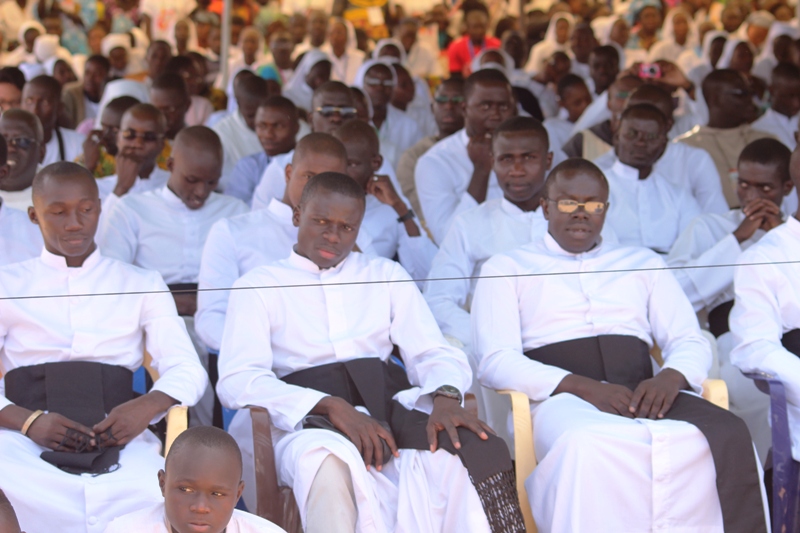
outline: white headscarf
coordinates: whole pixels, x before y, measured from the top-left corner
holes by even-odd
[[[105,36],[101,42],[101,51],[104,56],[108,57],[113,49],[118,48],[124,48],[129,54],[131,50],[131,40],[128,34],[113,33]]]
[[[721,30],[711,30],[704,35],[702,48],[700,56],[683,60],[683,65],[680,61],[678,66],[684,71],[689,79],[698,87],[702,85],[702,81],[710,72],[714,70],[714,66],[711,63],[710,52],[711,54],[711,46],[715,40],[721,37],[727,39],[728,33]]]
[[[733,37],[728,39],[723,49],[721,56],[716,65],[716,69],[726,69],[730,68],[730,65],[734,52],[738,45],[744,43],[752,50],[755,58],[755,52],[751,44],[745,39]]]
[[[553,14],[548,26],[544,39],[532,48],[529,59],[525,67],[525,71],[531,74],[535,74],[541,70],[548,59],[556,52],[560,51],[569,53],[569,41],[574,25],[574,19],[570,13],[562,12],[558,12]],[[556,31],[557,23],[561,20],[566,20],[569,26],[567,39],[565,43],[561,44],[557,42]]]
[[[595,19],[590,24],[600,45],[605,45],[612,46],[617,50],[619,58],[619,66],[621,70],[626,67],[626,59],[625,50],[621,45],[610,38],[613,28],[617,21],[621,20],[627,24],[627,19],[621,15],[614,15]]]
[[[503,73],[509,81],[511,81],[514,69],[514,61],[508,53],[501,49],[483,49],[472,59],[471,66],[471,70],[473,73],[485,69],[494,69]],[[505,63],[501,65],[494,61],[481,64],[481,61],[485,54],[490,52],[500,54]]]
[[[380,53],[383,48],[389,45],[393,45],[399,50],[400,54],[399,63],[406,67],[407,62],[407,54],[402,44],[398,39],[392,38],[385,38],[378,41],[372,53],[372,57],[377,58],[381,57]],[[395,59],[394,56],[385,56],[382,58],[389,60]]]
[[[167,41],[171,46],[173,55],[178,55],[177,41],[175,37],[175,28],[179,22],[185,22],[187,25],[189,34],[186,47],[187,52],[197,51],[195,52],[202,52],[199,46],[196,27],[194,22],[189,18],[183,18],[185,19],[174,20],[170,25],[167,36]]]
[[[105,107],[114,99],[124,96],[129,96],[137,99],[141,103],[150,103],[149,93],[146,86],[142,83],[131,80],[123,79],[119,79],[107,83],[98,107],[98,113],[95,122],[95,128],[100,130],[101,126],[100,121]]]
[[[797,39],[800,33],[797,28],[789,23],[776,21],[772,23],[762,51],[754,60],[753,75],[757,76],[769,82],[771,81],[772,70],[777,66],[778,61],[774,54],[773,44],[776,38],[783,35],[787,35],[793,39]]]
[[[698,31],[691,15],[683,9],[677,8],[670,11],[667,16],[662,31],[662,39],[653,46],[648,54],[647,62],[653,62],[659,60],[666,60],[671,62],[675,62],[683,51],[693,49],[698,43]],[[679,14],[684,16],[688,24],[688,31],[684,45],[682,45],[676,42],[674,35],[674,18]]]
[[[305,79],[308,74],[315,65],[323,61],[331,62],[329,56],[320,50],[316,49],[311,49],[307,51],[298,65],[291,79],[283,88],[282,93],[299,107],[308,110],[311,105],[311,99],[313,95],[313,91],[310,86],[306,83]]]
[[[25,43],[25,33],[31,29],[35,29],[39,31],[40,35],[46,34],[46,30],[43,25],[39,22],[34,20],[30,20],[25,22],[20,26],[18,34],[17,39],[20,45],[24,47]]]
[[[397,77],[396,72],[392,66],[392,61],[388,61],[387,58],[378,58],[376,59],[371,59],[364,62],[359,69],[354,80],[353,85],[366,93],[364,86],[364,81],[367,71],[374,66],[381,64],[388,67],[395,85],[397,84]]]

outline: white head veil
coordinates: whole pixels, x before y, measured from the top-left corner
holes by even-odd
[[[98,107],[98,113],[95,122],[95,129],[101,129],[100,121],[103,112],[108,103],[117,98],[124,96],[129,96],[137,99],[142,103],[150,103],[149,93],[146,86],[142,83],[131,80],[123,79],[119,79],[107,83]]]
[[[735,50],[739,44],[745,43],[752,50],[755,59],[755,52],[751,44],[745,39],[733,37],[727,40],[719,60],[716,65],[716,69],[725,69],[730,68],[731,61]]]
[[[385,38],[378,41],[372,55],[375,58],[381,58],[380,53],[384,47],[391,45],[395,46],[399,51],[400,55],[399,62],[405,66],[407,62],[407,54],[402,44],[398,39],[392,38]],[[383,59],[392,60],[395,56],[383,56]]]
[[[367,71],[374,66],[381,64],[387,66],[391,74],[394,84],[397,85],[397,77],[396,72],[392,66],[392,61],[387,60],[386,58],[369,59],[363,63],[357,72],[353,84],[357,88],[364,90],[364,82]]]

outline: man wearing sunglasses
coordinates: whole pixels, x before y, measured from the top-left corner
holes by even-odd
[[[60,83],[52,76],[40,75],[27,82],[23,89],[22,98],[22,108],[31,113],[35,114],[40,120],[43,132],[43,140],[47,148],[41,165],[46,166],[57,161],[75,161],[83,152],[83,144],[85,136],[73,130],[58,127],[57,123],[63,105],[61,96],[62,90]]]
[[[486,388],[520,390],[530,398],[539,466],[525,482],[534,517],[541,529],[555,533],[596,530],[599,523],[605,531],[649,531],[668,529],[688,531],[767,532],[756,456],[744,421],[690,392],[699,393],[711,363],[711,351],[701,332],[691,305],[663,260],[645,247],[612,245],[600,237],[615,184],[607,182],[598,167],[583,159],[568,159],[550,173],[541,204],[548,226],[547,235],[511,252],[496,255],[483,265],[470,312],[479,359],[478,378]],[[656,344],[662,348],[663,366],[655,371],[649,348]]]
[[[723,192],[730,208],[740,207],[738,198],[735,191],[737,178],[737,164],[739,155],[746,145],[759,138],[774,137],[768,133],[753,128],[750,123],[755,114],[755,107],[749,85],[745,77],[737,71],[729,69],[722,69],[711,72],[703,81],[702,90],[708,109],[709,117],[707,124],[696,127],[675,140],[706,150],[713,159],[719,173]]]
[[[687,187],[679,187],[653,167],[664,152],[667,144],[667,119],[659,109],[649,104],[639,104],[628,107],[623,113],[613,139],[615,155],[612,164],[603,170],[611,186],[610,207],[607,223],[615,232],[620,242],[625,245],[647,247],[659,253],[667,253],[678,236],[694,218],[704,212]]]
[[[41,123],[35,115],[21,109],[9,109],[0,116],[0,134],[4,138],[7,149],[7,157],[8,173],[0,182],[0,197],[4,206],[27,212],[28,207],[32,205],[32,182],[40,163],[44,157],[45,148]]]
[[[151,104],[138,104],[125,111],[117,137],[116,174],[98,181],[99,194],[104,203],[103,207],[107,212],[118,199],[127,194],[135,194],[163,187],[167,183],[170,173],[156,166],[156,159],[163,149],[166,129],[166,120],[161,112]]]
[[[353,95],[349,87],[338,81],[328,81],[319,86],[314,92],[309,120],[312,132],[330,134],[345,122],[357,117]],[[253,193],[252,208],[257,209],[267,208],[273,199],[279,200],[283,198],[286,187],[286,166],[292,162],[294,150],[278,155],[269,163]],[[384,155],[384,160],[377,174],[389,176],[396,190],[401,190],[394,170]]]

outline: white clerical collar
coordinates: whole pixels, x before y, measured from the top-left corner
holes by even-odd
[[[602,237],[599,237],[600,241],[595,247],[588,251],[579,253],[568,252],[561,247],[548,231],[545,235],[544,240],[545,248],[554,255],[564,256],[574,258],[580,260],[587,258],[595,257],[599,255],[604,251]]]
[[[542,217],[541,211],[542,211],[541,207],[537,207],[537,209],[533,211],[524,211],[516,205],[511,202],[504,197],[501,200],[500,206],[501,210],[511,216],[518,217],[526,217],[531,218]]]
[[[332,267],[323,270],[309,259],[298,254],[295,250],[293,245],[291,253],[288,259],[289,264],[297,269],[306,271],[312,273],[317,274],[336,273],[340,271],[349,258],[352,253],[347,256],[338,264]]]
[[[64,256],[57,255],[50,252],[44,247],[40,256],[41,261],[46,265],[57,270],[70,270],[75,271],[88,270],[96,266],[102,257],[99,251],[99,247],[96,247],[94,251],[85,259],[81,267],[68,267],[66,259]]]
[[[164,200],[168,207],[178,210],[190,210],[185,204],[182,199],[177,196],[167,185],[161,187],[158,192]]]
[[[639,178],[640,171],[637,169],[621,162],[618,157],[615,156],[615,161],[611,168],[612,172],[622,179],[634,181],[640,181]],[[655,174],[655,170],[653,168],[648,178]]]
[[[268,204],[267,209],[276,220],[285,225],[292,225],[293,211],[292,207],[277,198],[272,198]]]

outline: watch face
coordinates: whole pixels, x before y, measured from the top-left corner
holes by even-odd
[[[446,393],[456,395],[460,395],[460,391],[456,388],[452,386],[448,385],[445,385],[441,387],[440,388],[441,391]]]

